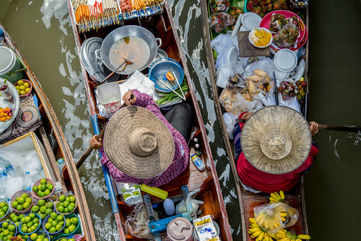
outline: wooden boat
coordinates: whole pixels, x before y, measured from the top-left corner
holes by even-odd
[[[210,5],[211,0],[201,0],[202,18],[203,26],[202,31],[203,37],[205,41],[207,60],[213,95],[216,108],[216,113],[221,124],[223,132],[223,138],[226,146],[226,150],[230,160],[235,160],[230,162],[232,171],[237,180],[236,184],[236,188],[241,209],[240,211],[241,215],[242,231],[242,240],[253,240],[248,233],[249,218],[253,216],[253,208],[268,201],[268,194],[255,194],[247,191],[242,187],[236,168],[236,160],[233,151],[233,144],[230,139],[226,130],[226,126],[223,117],[223,110],[219,101],[219,96],[222,90],[216,84],[216,72],[214,56],[211,46],[211,30],[209,25]],[[304,179],[302,177],[299,185],[290,192],[286,194],[286,198],[291,206],[295,207],[299,211],[300,215],[298,221],[292,230],[298,233],[302,233],[309,234],[304,191]],[[309,84],[309,74],[308,70],[309,58],[309,42],[307,42],[305,46],[306,51],[304,57],[306,64],[304,76],[305,81]],[[308,88],[307,90],[304,103],[301,107],[302,113],[307,119],[308,105]],[[309,8],[307,7],[302,13],[304,18],[303,20],[309,30]]]
[[[46,169],[51,173],[49,177],[52,181],[61,183],[64,192],[69,191],[73,192],[76,198],[78,207],[78,212],[80,216],[83,236],[85,240],[96,240],[91,217],[85,195],[71,152],[71,150],[66,140],[60,124],[57,118],[53,108],[41,87],[40,83],[35,75],[31,70],[29,66],[16,47],[14,42],[5,31],[4,27],[0,26],[0,28],[4,30],[5,36],[5,45],[13,50],[25,68],[27,80],[30,80],[33,87],[32,92],[33,97],[37,99],[38,105],[38,110],[41,116],[41,125],[33,132],[24,134],[27,135],[33,135],[35,139],[39,139],[45,151],[48,158],[43,162],[44,173]],[[61,158],[64,160],[67,175],[65,177],[60,173],[57,160]],[[15,142],[19,137],[8,142]]]
[[[232,240],[231,232],[218,178],[212,156],[199,106],[196,99],[193,86],[187,66],[185,64],[185,57],[180,50],[180,41],[175,28],[170,8],[165,0],[162,13],[147,17],[147,19],[139,18],[131,20],[124,20],[123,25],[140,25],[152,31],[155,36],[161,38],[163,43],[161,48],[167,51],[168,56],[180,62],[184,70],[189,89],[188,102],[192,103],[197,117],[195,123],[195,128],[199,130],[200,139],[202,140],[202,158],[207,167],[205,172],[199,172],[191,162],[186,172],[168,184],[160,187],[168,191],[170,196],[180,194],[180,186],[187,185],[190,191],[200,187],[201,190],[196,198],[205,202],[200,208],[203,214],[211,214],[214,219],[220,226],[220,238],[223,240]],[[104,176],[108,190],[112,208],[117,222],[120,240],[141,240],[126,233],[124,227],[124,222],[126,217],[129,213],[129,209],[121,201],[114,184],[115,183],[110,176],[106,167],[103,166]],[[97,85],[89,76],[83,64],[81,63],[84,84],[88,101],[89,112],[95,134],[99,134],[99,126],[105,124],[104,120],[98,117],[98,112],[94,90]],[[71,18],[74,36],[79,55],[81,54],[81,45],[87,38],[96,36],[104,38],[110,32],[120,25],[103,28],[97,31],[91,31],[84,33],[80,33],[79,28],[76,24],[71,0],[68,0],[68,6]]]

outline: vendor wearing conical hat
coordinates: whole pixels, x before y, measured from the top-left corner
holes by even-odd
[[[318,134],[318,125],[315,121],[308,124],[304,118],[297,112],[289,108],[280,106],[270,106],[264,108],[253,114],[246,112],[241,114],[239,118],[240,122],[235,125],[234,133],[235,152],[237,159],[237,171],[244,188],[249,191],[256,192],[265,192],[270,193],[282,190],[287,191],[293,188],[299,181],[301,176],[312,164],[313,159],[317,155],[318,151],[317,147],[312,144],[312,135]]]
[[[103,165],[107,166],[112,177],[119,182],[138,183],[142,183],[153,186],[160,186],[169,182],[185,171],[189,162],[189,149],[184,136],[169,123],[151,97],[136,90],[130,90],[123,96],[123,100],[126,106],[117,111],[110,119],[106,126],[103,141],[93,137],[91,141],[91,147],[96,148],[103,147],[104,151],[102,160],[101,161]]]

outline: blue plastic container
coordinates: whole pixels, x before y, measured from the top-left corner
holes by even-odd
[[[42,223],[42,219],[41,218],[38,214],[32,213],[39,218],[39,224],[36,229],[37,230],[33,230],[35,231],[29,233],[25,233],[21,231],[23,223],[21,222],[19,226],[19,233],[20,233],[24,235],[30,235],[37,232],[40,228]],[[25,217],[29,216],[31,213],[25,216]]]

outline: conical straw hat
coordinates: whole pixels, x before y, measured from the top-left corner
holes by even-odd
[[[134,178],[146,179],[154,177],[159,175],[169,167],[173,161],[175,150],[175,144],[171,133],[164,123],[151,112],[143,107],[130,106],[122,108],[111,117],[106,127],[104,135],[104,149],[110,161],[122,172]]]
[[[242,150],[250,164],[260,171],[272,174],[282,174],[291,172],[301,166],[308,156],[310,151],[312,139],[308,124],[301,114],[290,108],[279,106],[268,106],[258,111],[252,115],[243,128],[241,139]]]

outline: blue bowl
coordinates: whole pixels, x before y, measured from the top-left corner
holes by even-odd
[[[23,234],[24,235],[30,235],[37,232],[41,226],[42,221],[41,217],[37,214],[34,215],[37,216],[39,220],[40,221],[38,226],[37,227],[35,231],[29,233],[25,233],[21,231],[21,230],[23,223],[21,222],[19,226],[19,233]],[[26,215],[28,216],[31,214]]]
[[[176,77],[178,81],[180,86],[181,86],[184,80],[184,71],[180,64],[174,60],[170,58],[166,58],[160,60],[150,67],[149,76],[149,77],[155,84],[155,89],[160,92],[167,93],[169,93],[179,88],[178,84],[177,83],[171,84],[168,80],[164,79],[166,73],[170,71],[171,72],[173,72]],[[168,88],[162,84],[159,80],[162,80],[168,83],[171,87],[172,88]]]

